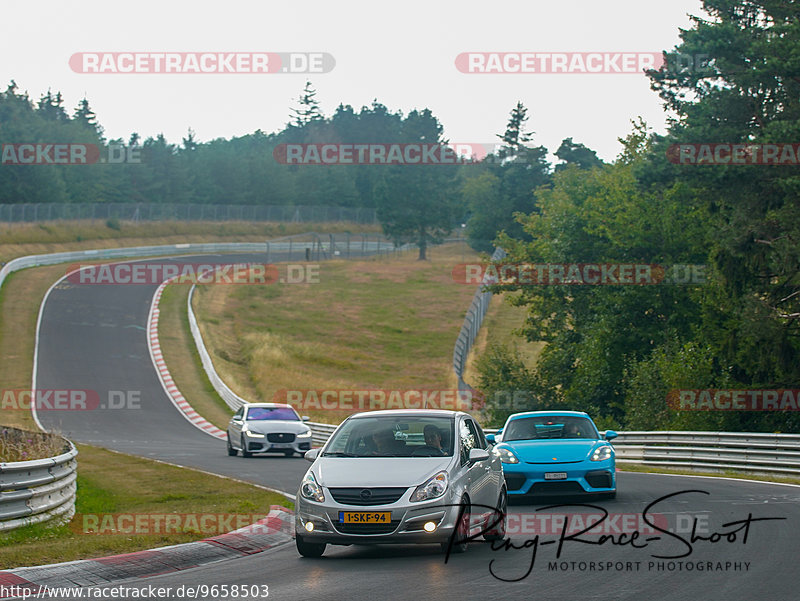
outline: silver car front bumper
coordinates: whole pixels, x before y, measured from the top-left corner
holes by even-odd
[[[438,499],[412,504],[409,499],[414,487],[405,492],[397,502],[391,504],[363,506],[347,505],[336,502],[329,490],[325,488],[325,502],[319,503],[298,496],[296,502],[295,530],[306,541],[312,543],[346,544],[425,543],[443,543],[448,541],[455,530],[460,507],[457,500],[452,500],[450,490]],[[391,522],[387,524],[343,524],[339,515],[345,512],[391,512]],[[425,523],[433,522],[437,527],[430,533],[424,529]],[[311,531],[306,525],[310,523],[314,525]]]

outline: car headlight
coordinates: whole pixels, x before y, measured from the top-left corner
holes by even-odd
[[[410,500],[412,502],[419,502],[434,499],[442,496],[447,489],[448,483],[448,477],[446,472],[442,471],[432,477],[422,485],[418,486],[412,494]]]
[[[519,460],[513,452],[509,449],[505,447],[497,446],[493,450],[494,453],[500,457],[502,463],[509,464],[515,464],[519,463]]]
[[[245,434],[249,437],[256,438],[263,438],[266,436],[265,435],[261,433],[255,432],[249,430],[245,430]]]
[[[595,449],[590,459],[592,461],[604,461],[611,458],[614,454],[612,448],[608,445],[604,445]]]
[[[318,502],[323,502],[326,500],[321,486],[317,483],[312,471],[310,469],[301,482],[300,493],[302,497]]]
[[[300,437],[307,437],[311,436],[312,432],[311,429],[308,429],[304,432],[302,432],[297,435],[298,439]]]

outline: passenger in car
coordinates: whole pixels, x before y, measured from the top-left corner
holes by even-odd
[[[372,439],[376,447],[375,452],[376,455],[406,455],[406,447],[404,442],[395,439],[393,429],[387,428],[379,431],[372,435]]]

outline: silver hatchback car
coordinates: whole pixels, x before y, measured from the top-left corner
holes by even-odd
[[[295,525],[297,550],[305,557],[320,557],[328,544],[439,543],[446,552],[464,552],[473,526],[481,527],[480,533],[488,540],[504,539],[507,498],[500,456],[490,450],[481,427],[467,413],[441,410],[390,410],[364,412],[348,417],[334,432],[322,449],[313,449],[304,455],[312,464],[303,478],[297,495]]]

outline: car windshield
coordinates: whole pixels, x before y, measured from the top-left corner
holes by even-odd
[[[350,457],[440,457],[453,455],[453,419],[449,417],[418,417],[414,416],[376,417],[362,417],[346,421],[333,436],[325,448],[324,456]]]
[[[300,421],[300,418],[293,408],[289,407],[277,407],[273,408],[265,407],[251,407],[247,413],[247,421],[285,420],[286,421]]]
[[[585,418],[561,416],[537,416],[517,418],[510,421],[502,434],[502,441],[524,440],[575,439],[599,439],[599,434],[591,421]]]

